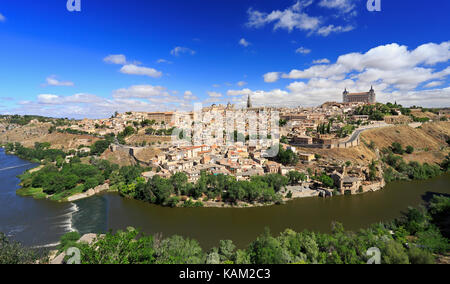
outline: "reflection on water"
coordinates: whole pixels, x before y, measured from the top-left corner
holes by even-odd
[[[206,208],[166,208],[133,200],[124,199],[117,195],[109,194],[104,196],[108,201],[109,206],[108,219],[108,228],[115,230],[133,226],[142,229],[145,233],[152,234],[161,232],[166,236],[178,234],[197,239],[206,248],[217,246],[220,239],[232,239],[238,247],[244,247],[263,231],[265,227],[269,227],[273,233],[277,234],[287,228],[301,231],[305,229],[329,233],[331,222],[336,221],[342,222],[347,229],[356,230],[381,221],[388,221],[400,216],[410,206],[419,206],[422,201],[422,196],[428,192],[450,193],[450,175],[444,175],[437,178],[425,181],[411,182],[397,182],[389,184],[384,190],[376,192],[353,196],[341,196],[330,198],[314,198],[298,199],[290,202],[285,205],[240,209]]]
[[[72,220],[73,226],[80,234],[91,233],[106,233],[108,228],[107,225],[108,200],[102,196],[94,196],[94,197],[81,200],[75,202],[76,206],[80,209],[74,215]]]

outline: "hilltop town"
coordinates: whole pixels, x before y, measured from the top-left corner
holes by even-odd
[[[239,181],[248,181],[254,177],[275,174],[287,177],[287,181],[279,192],[283,199],[313,196],[331,196],[335,194],[354,194],[379,190],[385,186],[385,157],[392,143],[397,143],[405,138],[400,136],[379,143],[373,133],[379,131],[386,133],[394,132],[421,136],[415,141],[399,146],[415,148],[415,154],[407,152],[418,160],[426,156],[424,161],[431,164],[441,163],[448,153],[448,140],[450,136],[450,109],[429,110],[417,107],[407,108],[395,103],[377,104],[375,92],[372,87],[368,93],[355,93],[343,92],[343,102],[328,102],[316,107],[296,107],[288,108],[254,107],[249,95],[246,108],[238,108],[234,105],[214,105],[190,112],[136,112],[116,113],[109,118],[79,120],[31,118],[23,125],[8,123],[13,117],[4,117],[0,129],[0,143],[19,142],[28,147],[47,141],[51,147],[69,151],[64,159],[68,162],[75,157],[85,157],[96,156],[122,166],[138,165],[146,169],[141,176],[147,180],[157,176],[168,179],[181,172],[185,174],[188,182],[196,184],[203,174],[230,176]],[[218,206],[221,198],[206,199],[209,206]]]

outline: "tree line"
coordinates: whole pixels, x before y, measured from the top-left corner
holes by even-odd
[[[426,207],[410,208],[399,218],[390,222],[377,223],[356,232],[346,231],[341,223],[333,223],[331,234],[307,231],[299,232],[288,229],[273,237],[268,228],[245,248],[239,250],[231,240],[220,240],[217,246],[205,251],[196,240],[175,235],[164,239],[160,234],[154,236],[141,234],[132,228],[114,233],[110,232],[98,238],[91,244],[76,242],[81,236],[76,232],[69,233],[62,237],[58,248],[61,253],[70,247],[80,248],[81,264],[259,264],[365,264],[371,256],[366,254],[369,248],[376,247],[381,251],[381,264],[431,264],[436,263],[438,256],[446,253],[450,250],[448,220],[450,216],[450,197],[434,195]],[[34,263],[38,260],[45,262],[47,257],[37,254],[36,250],[24,247],[18,243],[10,240],[4,234],[0,234],[0,264]]]
[[[181,205],[186,207],[197,206],[202,206],[201,201],[192,202],[191,198],[195,200],[201,199],[203,201],[214,200],[220,200],[232,204],[236,204],[240,201],[251,203],[281,203],[282,199],[280,191],[290,184],[295,185],[306,179],[306,175],[292,170],[287,177],[279,174],[269,174],[262,176],[252,176],[249,181],[245,180],[238,181],[235,177],[222,174],[214,175],[201,172],[199,179],[194,183],[188,181],[188,177],[185,173],[181,172],[176,173],[169,178],[165,178],[155,175],[146,182],[144,178],[137,178],[134,182],[122,184],[119,190],[123,196],[145,201],[150,203],[173,207],[184,201]]]

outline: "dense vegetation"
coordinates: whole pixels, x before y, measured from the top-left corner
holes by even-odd
[[[86,264],[285,264],[289,263],[306,264],[365,264],[371,256],[366,254],[369,248],[376,247],[381,251],[381,264],[435,264],[438,255],[448,254],[450,247],[448,237],[449,228],[447,223],[450,216],[450,198],[434,195],[427,207],[411,208],[400,218],[391,222],[374,224],[357,232],[345,231],[341,223],[332,223],[332,233],[328,234],[306,231],[298,232],[288,229],[274,237],[267,229],[244,249],[237,249],[231,240],[220,240],[218,246],[205,251],[196,240],[175,236],[164,238],[160,235],[146,236],[132,228],[114,233],[109,233],[90,244],[76,242],[81,235],[74,233],[69,233],[61,239],[59,250],[64,251],[69,247],[79,247],[81,254],[81,263]],[[37,258],[34,252],[8,240],[4,235],[0,235],[0,263],[33,263]]]
[[[358,107],[353,114],[360,115],[368,115],[370,120],[382,121],[386,115],[399,115],[398,110],[404,115],[410,115],[412,111],[408,108],[405,108],[400,105],[396,103],[393,104],[388,102],[387,104],[378,103],[373,105],[366,105]]]
[[[280,144],[278,147],[279,149],[277,155],[271,160],[273,160],[286,166],[292,166],[297,164],[299,160],[298,155],[295,153],[290,149],[285,150]]]
[[[6,152],[14,152],[14,154],[23,159],[38,163],[42,160],[45,160],[51,162],[55,162],[59,158],[63,158],[67,155],[64,151],[56,149],[49,149],[50,145],[49,143],[40,143],[36,142],[34,148],[29,148],[23,147],[20,143],[16,142],[17,143],[10,143],[6,144],[5,149]]]
[[[232,204],[236,204],[240,201],[251,203],[281,203],[282,197],[279,193],[288,184],[294,185],[306,179],[306,175],[293,171],[286,177],[279,174],[270,174],[263,176],[255,176],[251,177],[250,181],[237,181],[234,177],[221,174],[217,175],[212,175],[202,172],[199,180],[195,183],[188,182],[188,176],[184,173],[180,172],[167,179],[155,175],[146,182],[144,178],[138,178],[131,183],[123,183],[119,190],[122,195],[144,201],[165,206],[178,206],[182,200],[181,206],[189,207],[203,206],[201,201],[193,202],[191,199],[207,201],[210,200],[220,200]]]
[[[76,155],[66,161],[67,153],[61,150],[49,149],[50,144],[46,143],[36,143],[34,148],[25,148],[19,143],[5,145],[8,152],[14,151],[19,157],[36,162],[42,162],[43,168],[32,173],[26,172],[20,176],[22,183],[22,188],[17,193],[23,196],[32,196],[36,198],[45,198],[50,195],[52,200],[62,200],[72,195],[84,192],[99,185],[108,182],[112,190],[116,190],[120,186],[134,182],[141,174],[144,169],[138,166],[131,166],[121,167],[108,161],[91,157],[88,163],[82,163],[80,157]],[[100,140],[91,147],[94,154],[104,151],[105,146],[110,144],[107,140]]]
[[[0,264],[31,264],[35,263],[38,258],[38,253],[31,249],[24,247],[20,243],[10,240],[5,234],[0,232]]]

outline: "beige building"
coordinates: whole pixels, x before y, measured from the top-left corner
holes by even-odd
[[[370,104],[376,103],[376,96],[375,92],[372,86],[369,92],[355,93],[349,93],[346,88],[343,94],[343,102],[346,103],[362,102],[365,103],[372,103]]]

